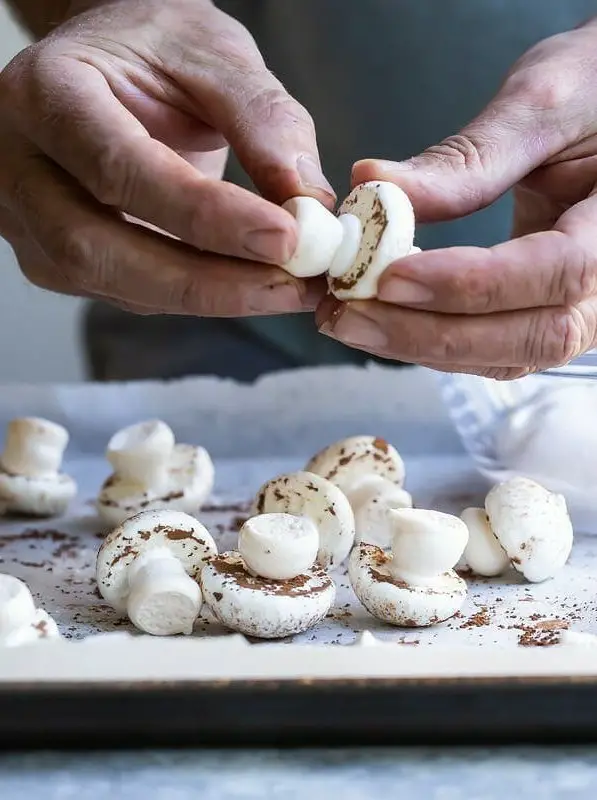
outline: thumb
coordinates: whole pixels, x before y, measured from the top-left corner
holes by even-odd
[[[418,222],[436,222],[459,218],[488,206],[546,160],[557,153],[563,145],[553,120],[555,110],[541,109],[529,99],[525,90],[513,90],[506,86],[480,115],[458,133],[427,149],[420,154],[401,162],[371,159],[357,162],[353,168],[352,179],[353,185],[372,180],[390,181],[400,186],[410,196]]]

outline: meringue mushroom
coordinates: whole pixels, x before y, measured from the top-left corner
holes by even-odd
[[[541,582],[555,575],[567,562],[573,543],[573,530],[564,496],[549,491],[532,480],[522,477],[515,477],[495,486],[486,497],[485,506],[491,528],[515,569],[523,574],[529,582]]]
[[[238,550],[250,574],[277,581],[287,580],[310,569],[316,560],[319,547],[319,534],[314,522],[306,517],[299,517],[282,513],[270,513],[251,518],[244,523],[239,533]]]
[[[342,204],[336,217],[318,201],[310,197],[293,197],[282,206],[296,218],[298,233],[297,247],[291,259],[281,267],[291,274],[303,278],[327,274],[331,293],[341,300],[374,298],[377,294],[378,280],[386,268],[397,259],[420,252],[414,244],[415,220],[412,204],[403,190],[391,182],[372,181],[356,186]]]
[[[464,510],[461,515],[461,519],[467,526],[469,533],[469,538],[459,566],[463,568],[467,567],[475,574],[486,577],[494,577],[502,574],[510,567],[510,559],[497,538],[491,527],[487,513],[484,509],[470,507]]]
[[[96,573],[98,588],[103,598],[118,611],[125,613],[137,628],[153,635],[191,634],[202,605],[203,599],[197,579],[201,570],[208,561],[218,554],[215,542],[205,527],[190,515],[175,510],[163,509],[144,511],[128,519],[108,535],[101,546],[97,556]]]
[[[394,529],[391,555],[371,544],[361,543],[354,548],[349,561],[349,578],[356,595],[365,608],[375,617],[393,625],[407,627],[429,626],[450,618],[461,608],[466,596],[466,584],[453,570],[467,544],[468,532],[466,525],[457,517],[439,512],[419,509],[388,510]]]
[[[109,442],[106,455],[115,472],[104,482],[97,501],[98,513],[105,523],[112,526],[118,525],[138,511],[165,508],[190,513],[197,513],[212,491],[214,480],[214,467],[211,459],[205,448],[184,444],[176,444],[172,430],[163,421],[151,420],[127,427],[116,433]]]
[[[357,487],[347,495],[355,516],[355,543],[365,542],[377,545],[385,549],[391,547],[392,525],[387,511],[404,508],[412,508],[413,504],[411,495],[404,489],[379,476],[368,476]]]
[[[317,547],[317,529],[311,519],[283,513],[272,513],[252,517],[244,524],[239,536],[239,552],[223,553],[205,566],[201,574],[201,584],[206,604],[219,622],[233,630],[251,636],[267,639],[281,638],[303,632],[317,624],[326,616],[335,599],[335,585],[324,569],[314,564]],[[285,576],[271,579],[270,575]]]
[[[282,207],[293,215],[297,223],[298,239],[295,251],[291,259],[282,267],[289,273],[300,278],[307,278],[324,274],[327,270],[341,244],[344,234],[343,227],[336,216],[326,209],[324,205],[314,198],[305,196],[292,198],[284,203]]]
[[[314,522],[319,534],[319,548],[316,561],[322,566],[326,568],[340,565],[348,555],[353,544],[355,535],[354,516],[348,500],[341,490],[332,483],[319,475],[304,470],[279,476],[269,481],[261,487],[253,504],[251,515],[279,512],[309,518]]]
[[[0,574],[0,646],[12,647],[30,643],[35,641],[60,637],[56,623],[46,612],[36,607],[30,591],[24,582],[10,575]]]
[[[332,444],[315,455],[306,466],[306,470],[320,475],[338,486],[348,498],[354,514],[356,531],[355,542],[365,541],[389,548],[392,534],[386,511],[393,508],[412,507],[412,497],[402,488],[405,476],[404,462],[396,449],[382,438],[362,435],[350,437]]]
[[[340,300],[370,299],[376,297],[379,277],[391,263],[410,254],[413,248],[415,229],[415,218],[412,205],[406,193],[392,182],[371,181],[355,187],[339,208],[338,215],[345,232],[345,240],[328,270],[328,280],[331,292]],[[348,222],[347,216],[352,217],[354,221]]]
[[[77,486],[71,477],[60,472],[64,452],[68,443],[69,435],[65,428],[48,420],[30,417],[11,420],[7,428],[4,449],[0,458],[0,513],[18,513],[41,517],[49,517],[62,514],[76,494]]]

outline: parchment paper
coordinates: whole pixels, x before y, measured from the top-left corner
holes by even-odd
[[[482,504],[487,485],[462,450],[438,398],[434,377],[422,370],[340,368],[311,370],[269,377],[250,387],[205,378],[167,384],[10,388],[0,393],[0,424],[4,425],[11,417],[34,413],[66,424],[72,436],[65,467],[77,480],[81,491],[66,517],[42,522],[10,520],[0,521],[0,569],[26,580],[40,605],[55,617],[65,638],[78,639],[101,632],[134,631],[97,595],[93,564],[103,533],[92,502],[110,469],[102,454],[109,436],[122,425],[157,416],[172,425],[179,440],[206,445],[216,460],[217,479],[214,497],[199,516],[216,538],[220,551],[235,548],[237,530],[245,515],[248,503],[262,482],[282,472],[302,467],[312,452],[341,436],[369,433],[388,437],[405,454],[408,487],[417,505],[457,513],[469,505]],[[471,580],[469,596],[460,616],[427,630],[397,630],[378,622],[362,608],[352,593],[344,569],[334,573],[338,588],[337,605],[320,627],[282,643],[350,645],[364,629],[373,632],[379,639],[407,646],[518,648],[558,643],[560,632],[567,628],[597,633],[597,619],[593,573],[597,548],[596,539],[578,534],[571,563],[553,580],[539,585],[526,584],[515,572],[497,580]],[[195,637],[219,636],[226,632],[204,613],[196,628]]]

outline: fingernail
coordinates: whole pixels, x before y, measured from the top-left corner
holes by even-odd
[[[308,189],[318,189],[335,198],[336,196],[333,188],[324,175],[320,167],[311,155],[303,154],[298,157],[297,162],[297,169],[303,186]]]
[[[321,332],[349,345],[371,349],[383,349],[387,344],[387,336],[379,326],[372,320],[349,307],[343,306],[335,316],[319,328]]]
[[[433,291],[428,287],[401,277],[392,277],[384,281],[379,289],[379,299],[386,302],[398,304],[419,304],[428,303],[432,301],[434,297]]]
[[[291,244],[288,240],[288,234],[281,230],[275,229],[260,230],[250,231],[245,234],[243,245],[248,254],[260,261],[277,265],[286,263],[292,256],[292,251]]]
[[[390,173],[410,171],[412,170],[412,165],[410,161],[396,161],[377,159],[374,162],[377,168],[381,172]]]

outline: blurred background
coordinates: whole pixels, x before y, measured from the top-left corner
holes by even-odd
[[[31,286],[20,273],[10,248],[0,237],[0,382],[22,381],[27,382],[78,381],[83,379],[83,366],[80,354],[78,325],[83,302],[70,298],[54,295]],[[15,54],[27,44],[27,39],[10,17],[4,3],[0,0],[0,65],[4,66]]]

